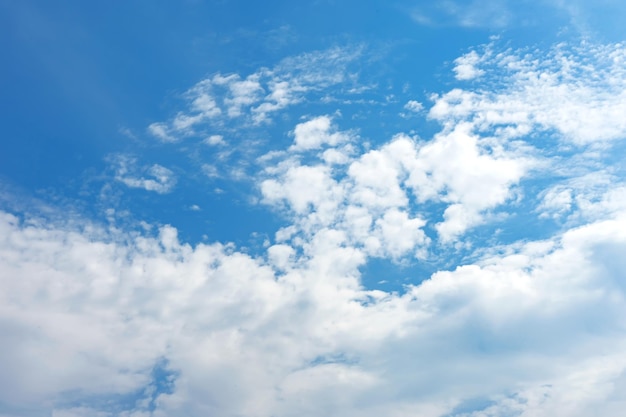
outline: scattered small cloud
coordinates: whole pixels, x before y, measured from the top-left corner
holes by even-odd
[[[217,178],[220,176],[218,168],[214,165],[210,164],[203,164],[202,166],[202,170],[205,175],[210,178]]]
[[[174,187],[177,181],[173,171],[158,164],[154,164],[149,166],[140,166],[136,158],[128,155],[118,154],[107,158],[114,172],[114,176],[115,180],[122,183],[131,188],[139,188],[161,194],[169,193]]]
[[[403,112],[400,113],[400,117],[407,118],[413,117],[420,113],[424,110],[424,107],[422,103],[418,101],[414,100],[409,100],[404,106],[404,110],[406,110],[407,111]]]
[[[475,51],[471,51],[471,52],[462,56],[454,60],[455,65],[454,70],[455,74],[457,80],[471,80],[479,77],[484,74],[484,71],[477,67],[477,63],[478,65],[484,57],[479,56]]]
[[[417,113],[423,110],[424,107],[422,103],[418,101],[414,100],[410,100],[405,104],[404,109],[405,109],[409,111]]]
[[[298,151],[317,149],[325,145],[333,147],[351,140],[350,134],[339,132],[333,127],[329,116],[320,116],[306,122],[298,124],[295,128],[293,133],[294,137],[294,142],[289,150]]]
[[[126,127],[122,127],[119,129],[119,133],[128,138],[132,140],[137,140],[137,136],[134,134],[132,130]]]
[[[212,135],[207,137],[207,138],[203,140],[203,143],[210,146],[216,146],[220,145],[221,146],[226,145],[226,143],[222,135]]]
[[[177,139],[169,134],[169,129],[167,125],[163,123],[153,123],[148,126],[148,132],[152,135],[164,142],[175,142]]]

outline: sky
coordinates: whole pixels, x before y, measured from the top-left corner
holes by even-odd
[[[0,0],[0,317],[0,417],[322,417],[544,417],[622,416],[626,405],[626,51],[625,4],[617,0],[494,0],[390,1],[318,0],[305,2],[230,0],[133,0],[112,2]]]

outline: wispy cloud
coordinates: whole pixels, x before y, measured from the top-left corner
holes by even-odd
[[[114,172],[114,176],[115,180],[120,182],[131,188],[140,188],[149,191],[153,191],[160,194],[164,194],[170,192],[174,187],[176,183],[176,178],[173,172],[169,169],[158,164],[154,164],[149,166],[140,166],[136,158],[128,155],[118,154],[107,158]]]
[[[303,54],[285,59],[273,68],[262,68],[244,77],[238,74],[216,74],[198,83],[183,95],[188,107],[179,113],[170,121],[152,123],[148,129],[149,133],[161,140],[169,142],[179,140],[184,137],[197,134],[207,128],[220,126],[233,120],[246,124],[257,125],[269,122],[273,114],[288,107],[309,99],[311,94],[321,92],[331,86],[339,86],[347,92],[354,87],[357,71],[352,72],[350,68],[363,51],[360,47],[346,48],[335,47],[327,50]]]
[[[513,14],[506,0],[473,1],[469,2],[465,1],[445,0],[415,7],[411,13],[413,20],[420,24],[430,26],[449,26],[451,25],[472,28],[502,28],[508,26],[513,20]]]
[[[479,69],[477,66],[480,62],[485,59],[485,56],[479,56],[474,50],[454,60],[455,65],[454,70],[457,80],[470,80],[479,77],[484,74],[484,70]]]

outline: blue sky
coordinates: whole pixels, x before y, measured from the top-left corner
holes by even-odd
[[[397,2],[315,1],[132,1],[95,4],[73,0],[53,2],[0,0],[0,102],[2,106],[0,161],[0,417],[295,416],[489,417],[502,416],[620,416],[626,405],[626,296],[626,175],[622,158],[626,151],[626,32],[622,23],[626,7],[618,1],[485,1]]]

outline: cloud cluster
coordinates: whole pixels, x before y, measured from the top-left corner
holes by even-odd
[[[426,224],[425,217],[434,214],[426,210],[419,210],[420,204],[431,202],[446,205],[442,220],[434,225],[442,243],[450,242],[470,228],[482,223],[486,214],[511,198],[511,187],[517,183],[533,164],[532,159],[520,151],[508,151],[471,133],[470,123],[461,123],[453,130],[440,133],[431,142],[421,142],[415,138],[400,134],[379,148],[359,153],[356,146],[356,138],[350,138],[349,134],[334,131],[326,115],[297,125],[294,131],[294,144],[289,148],[291,152],[274,154],[265,172],[268,177],[260,185],[264,202],[279,207],[287,206],[299,228],[307,234],[326,227],[342,228],[353,241],[366,248],[367,253],[398,258],[412,251],[414,255],[424,256],[424,247],[429,241],[421,228]],[[395,226],[389,225],[392,218]]]
[[[477,90],[469,91],[457,88],[443,94],[432,97],[435,103],[429,114],[433,119],[454,125],[461,120],[471,121],[476,130],[510,138],[522,137],[535,129],[560,132],[563,140],[577,145],[596,144],[626,137],[626,119],[620,116],[626,113],[626,50],[622,44],[598,45],[584,43],[575,47],[559,44],[542,57],[539,51],[523,53],[515,51],[493,53],[489,46],[482,56],[473,51],[457,60],[457,79],[473,78],[478,74],[485,74],[486,81]]]
[[[188,107],[177,114],[170,122],[154,122],[148,128],[149,133],[164,142],[175,142],[184,137],[196,134],[198,129],[217,128],[232,120],[237,120],[240,127],[244,124],[258,125],[270,121],[273,114],[288,107],[301,102],[309,95],[325,90],[332,86],[343,86],[347,91],[355,87],[350,85],[355,74],[350,74],[349,67],[361,54],[360,48],[350,49],[336,47],[328,50],[309,53],[287,58],[272,68],[262,68],[244,78],[238,74],[216,74],[199,82],[185,93],[184,97]]]
[[[569,231],[551,240],[504,248],[477,263],[438,273],[401,295],[365,290],[360,286],[358,267],[366,260],[360,252],[346,245],[343,233],[331,229],[318,233],[302,255],[272,246],[270,260],[256,259],[221,244],[189,246],[178,241],[175,228],[162,227],[157,236],[128,235],[114,238],[105,231],[86,226],[82,231],[21,221],[3,212],[0,223],[3,352],[0,402],[20,415],[35,415],[54,409],[54,415],[153,416],[180,415],[372,415],[445,415],[472,398],[489,398],[489,407],[462,415],[487,416],[510,410],[541,416],[562,409],[562,415],[578,416],[595,407],[615,414],[616,405],[606,401],[613,396],[623,403],[619,382],[626,365],[621,354],[626,342],[623,333],[625,307],[622,256],[613,256],[626,250],[626,219],[621,215]],[[155,367],[164,362],[170,376],[168,389],[156,390]],[[25,404],[35,404],[29,413]]]
[[[0,358],[0,414],[12,416],[99,417],[230,416],[423,416],[427,417],[550,416],[583,417],[591,414],[618,417],[626,404],[625,312],[626,193],[606,150],[623,138],[624,47],[583,45],[579,48],[557,47],[542,59],[511,50],[458,59],[479,75],[472,91],[457,89],[436,96],[428,115],[442,124],[442,130],[427,140],[401,133],[373,147],[362,142],[356,130],[340,130],[338,119],[325,115],[305,118],[291,131],[292,145],[259,157],[260,171],[255,179],[262,200],[289,220],[260,255],[249,255],[229,243],[191,244],[179,241],[177,229],[163,225],[154,234],[119,230],[72,217],[63,222],[0,211],[0,331],[3,336]],[[151,126],[154,134],[175,139],[211,119],[246,118],[260,124],[280,102],[283,80],[291,93],[342,83],[347,77],[323,67],[311,71],[303,58],[285,61],[274,70],[245,77],[217,75],[190,90],[190,106],[169,123]],[[435,272],[425,280],[414,279],[400,294],[364,287],[361,272],[371,258],[426,260],[433,245],[455,245],[473,228],[488,221],[499,209],[510,215],[525,197],[536,219],[569,219],[560,232],[539,241],[522,234],[516,243],[487,245],[460,266]],[[131,157],[111,157],[116,179],[128,186],[166,193],[173,185],[173,173],[160,165],[141,167]],[[225,146],[221,136],[208,136],[207,146]],[[548,162],[559,168],[558,178],[546,175]],[[456,71],[469,79],[469,68]]]

